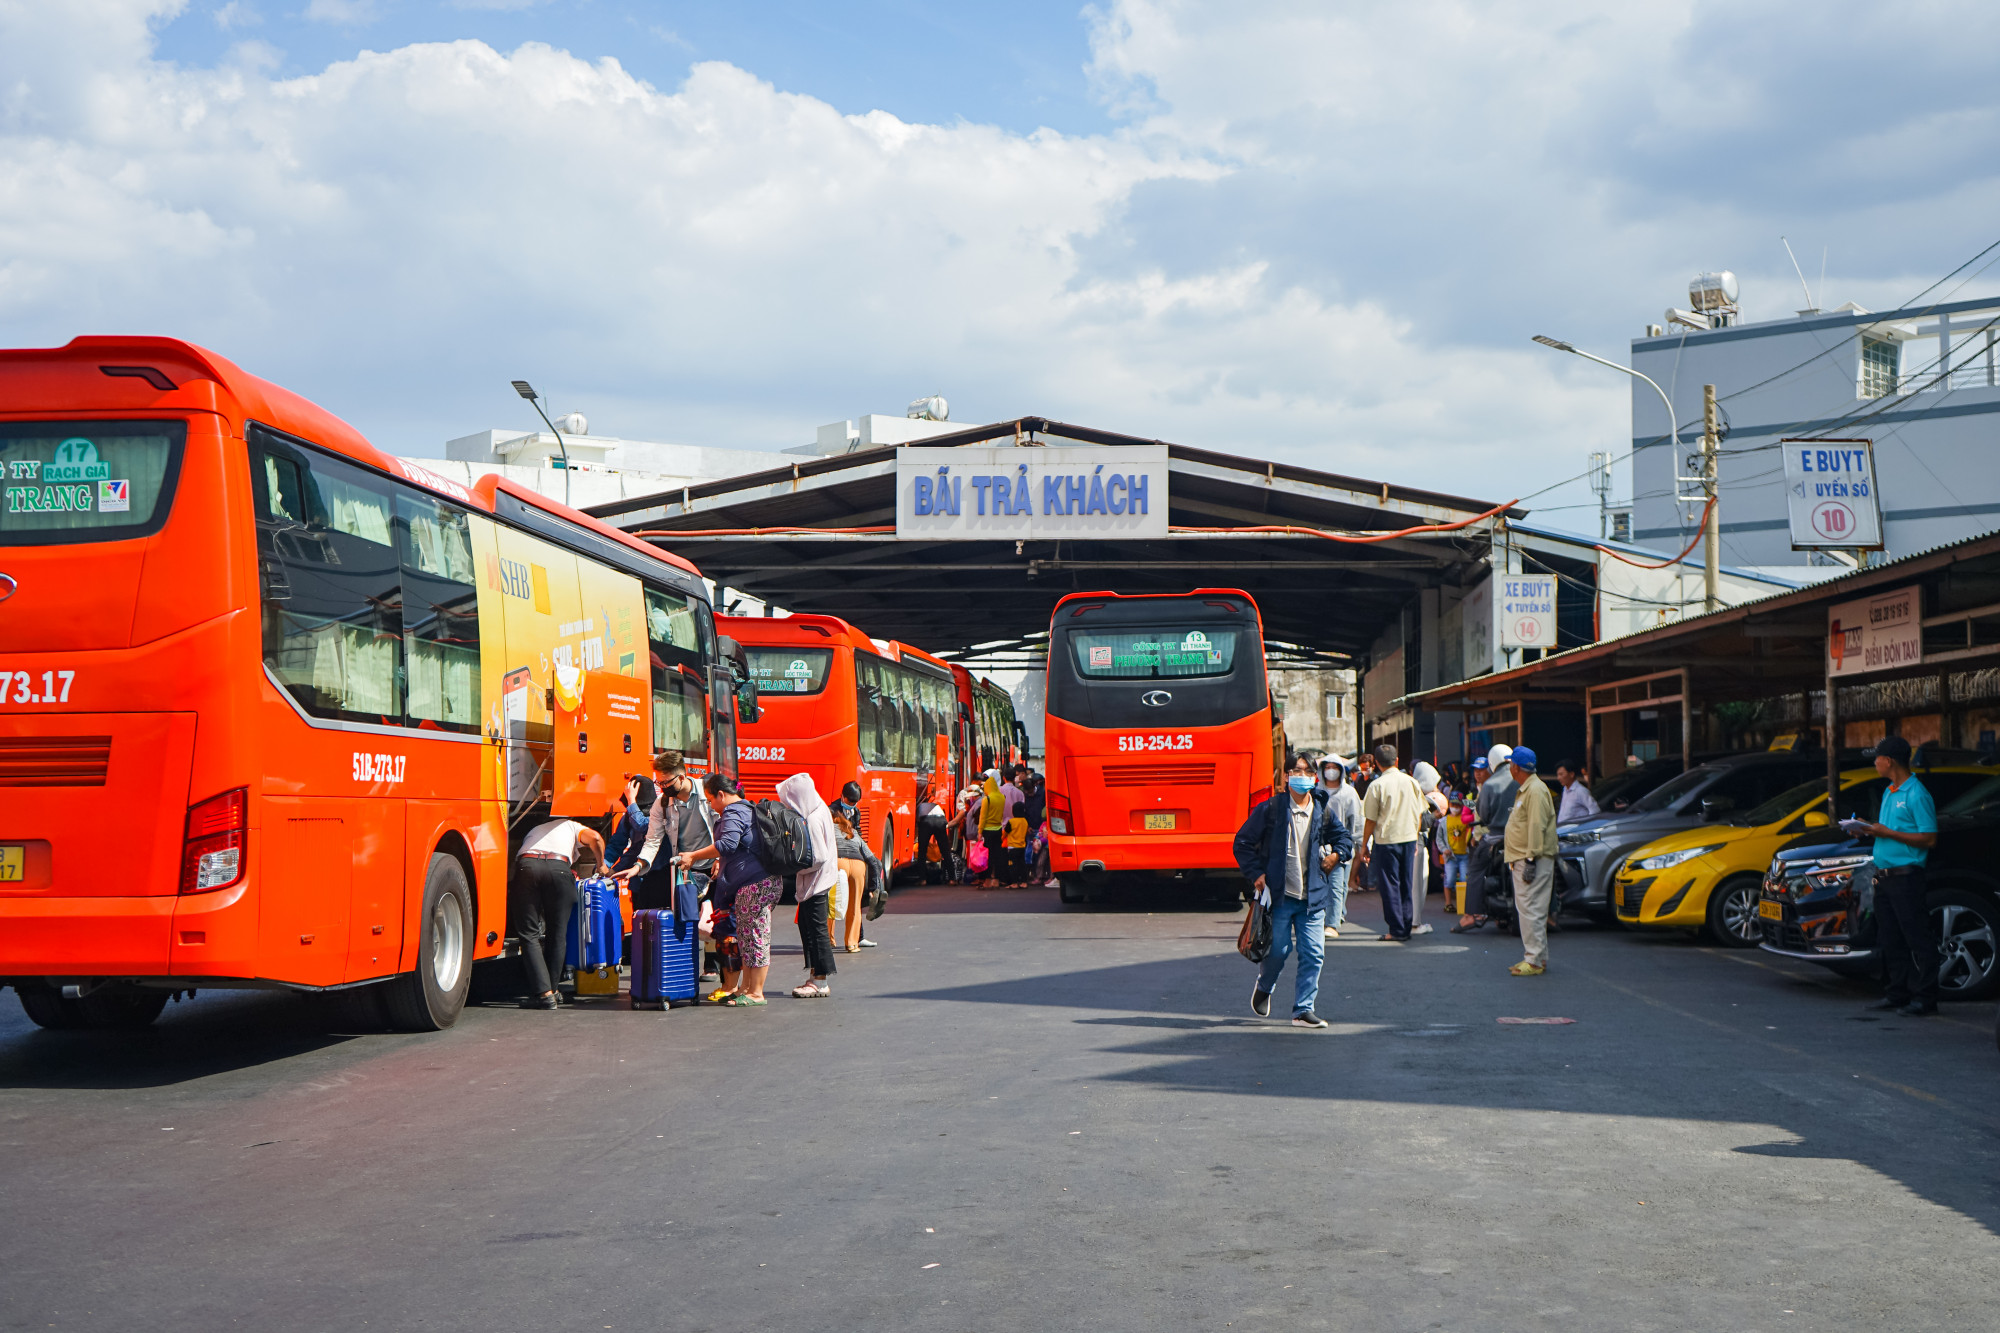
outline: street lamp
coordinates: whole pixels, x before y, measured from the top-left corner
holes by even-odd
[[[516,392],[531,404],[556,438],[563,458],[565,477],[565,504],[570,501],[570,472],[566,447],[562,434],[554,425],[540,406],[537,393],[526,380],[516,380],[511,382]]]
[[[1577,355],[1585,359],[1613,369],[1642,380],[1655,389],[1668,413],[1669,427],[1668,437],[1676,452],[1676,473],[1679,467],[1677,424],[1675,414],[1666,392],[1651,378],[1631,368],[1576,348],[1572,344],[1542,335],[1533,335],[1533,341],[1556,350]]]

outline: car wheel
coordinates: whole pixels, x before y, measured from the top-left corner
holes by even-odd
[[[1711,892],[1706,911],[1706,931],[1716,943],[1735,948],[1755,948],[1763,941],[1763,931],[1757,908],[1761,899],[1761,881],[1757,876],[1743,875],[1726,880]]]
[[[1939,990],[1941,998],[1970,1001],[1988,998],[2000,983],[2000,934],[1995,927],[2000,915],[1991,899],[1964,890],[1947,888],[1934,891],[1929,896],[1932,925],[1940,946]]]
[[[382,998],[390,1023],[400,1030],[435,1031],[450,1027],[462,1012],[470,985],[474,923],[470,887],[463,867],[456,858],[439,853],[431,856],[420,914],[416,970],[384,983]]]

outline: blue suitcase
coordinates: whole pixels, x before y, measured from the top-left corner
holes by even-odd
[[[655,1010],[698,1003],[701,944],[696,922],[661,909],[634,912],[630,999],[634,1008]]]
[[[576,970],[610,968],[615,970],[623,955],[623,927],[618,884],[609,878],[593,877],[579,882],[577,903],[573,912],[566,951],[566,964]]]

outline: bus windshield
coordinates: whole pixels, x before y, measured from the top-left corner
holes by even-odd
[[[1215,726],[1241,719],[1269,706],[1269,698],[1254,608],[1238,595],[1069,601],[1059,607],[1051,627],[1047,714],[1093,728]]]
[[[186,423],[177,421],[68,421],[0,423],[0,484],[4,484],[4,503],[0,503],[0,545],[34,545],[116,540],[146,535],[159,527],[169,510],[186,435]]]
[[[833,654],[830,648],[753,647],[745,645],[750,677],[756,683],[760,694],[783,695],[817,695],[825,686]]]

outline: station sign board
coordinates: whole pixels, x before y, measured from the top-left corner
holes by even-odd
[[[1828,675],[1837,676],[1919,665],[1922,659],[1921,589],[1914,585],[1886,593],[1834,604],[1828,608]]]
[[[1169,453],[1165,445],[1129,446],[1036,446],[933,448],[907,446],[897,449],[896,536],[937,540],[1165,538],[1168,534]]]
[[[1506,648],[1552,648],[1556,646],[1556,580],[1555,576],[1499,575],[1501,644]]]
[[[1879,497],[1874,474],[1871,441],[1863,439],[1783,439],[1779,443],[1783,461],[1792,549],[1883,549]]]

